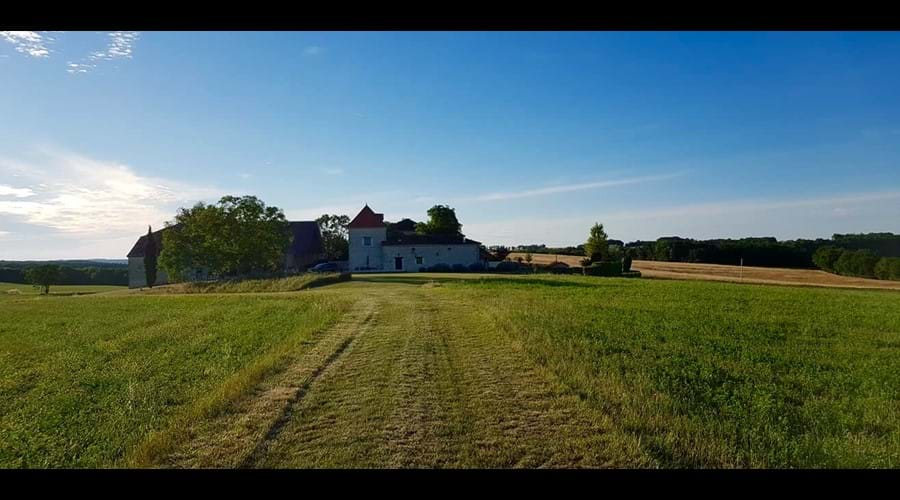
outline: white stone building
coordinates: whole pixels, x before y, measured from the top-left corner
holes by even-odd
[[[392,226],[390,235],[382,214],[377,214],[366,205],[348,225],[349,241],[349,271],[354,272],[379,271],[388,272],[418,272],[439,264],[450,266],[469,266],[482,263],[480,243],[460,236],[452,235],[423,235],[415,233],[415,223],[408,218]]]

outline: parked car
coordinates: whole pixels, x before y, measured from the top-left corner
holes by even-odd
[[[319,273],[338,272],[339,268],[337,264],[328,262],[324,263],[321,263],[314,266],[309,269],[309,272]]]

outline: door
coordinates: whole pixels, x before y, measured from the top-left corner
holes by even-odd
[[[401,257],[395,257],[395,270],[402,271],[403,269],[403,258]]]

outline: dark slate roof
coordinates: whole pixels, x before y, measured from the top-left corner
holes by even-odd
[[[383,246],[400,245],[479,245],[482,243],[455,235],[434,235],[412,234],[404,234],[400,233],[392,236],[391,238],[383,243]]]
[[[400,221],[393,224],[392,228],[397,231],[406,231],[410,232],[415,231],[416,222],[408,218],[405,218]]]
[[[303,255],[318,254],[323,253],[323,249],[320,229],[318,223],[314,221],[292,221],[290,224],[292,239],[290,246],[290,252],[296,256]]]
[[[127,255],[127,257],[145,257],[145,250],[147,242],[147,235],[145,234],[139,238]],[[156,245],[156,255],[158,256],[162,249],[162,232],[169,228],[165,228],[152,232]]]
[[[349,228],[370,228],[385,227],[383,218],[383,214],[378,214],[371,210],[366,204],[361,211],[356,216],[347,226]]]

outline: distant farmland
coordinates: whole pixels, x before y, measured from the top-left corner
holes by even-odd
[[[744,266],[742,272],[740,266],[708,264],[634,260],[631,269],[639,270],[645,278],[681,279],[791,285],[800,285],[845,288],[885,289],[900,290],[900,282],[841,276],[818,270],[776,268]],[[584,257],[579,256],[544,254],[533,253],[531,258],[534,264],[545,265],[559,261],[572,266],[580,266],[580,262]],[[510,258],[525,257],[525,253],[510,253]]]

